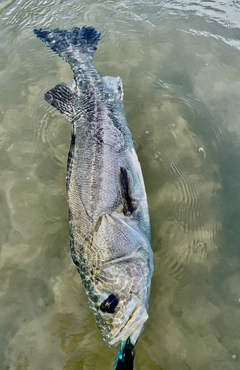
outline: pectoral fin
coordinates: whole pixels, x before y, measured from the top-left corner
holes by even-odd
[[[125,216],[129,216],[136,210],[137,206],[137,199],[134,198],[132,192],[132,177],[128,170],[122,167],[120,167],[120,177],[119,175],[120,183],[120,188],[122,199],[123,208],[123,212]]]

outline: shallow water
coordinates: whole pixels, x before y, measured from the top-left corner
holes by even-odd
[[[137,347],[136,370],[234,370],[240,368],[240,252],[239,248],[240,192],[240,129],[239,125],[240,109],[239,99],[240,91],[240,7],[238,1],[111,1],[45,0],[35,1],[25,0],[11,1],[5,0],[0,3],[0,206],[0,370],[102,370],[111,369],[116,352],[105,344],[90,312],[80,279],[70,258],[65,183],[65,168],[70,139],[70,124],[43,100],[43,93],[61,81],[71,83],[72,74],[68,65],[36,39],[33,33],[34,27],[62,27],[70,30],[73,26],[92,25],[102,33],[102,40],[94,57],[95,64],[101,75],[121,76],[123,80],[125,109],[143,171],[150,209],[155,266],[149,312],[150,317]]]

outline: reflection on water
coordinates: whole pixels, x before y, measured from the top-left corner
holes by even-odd
[[[1,369],[22,370],[74,370],[111,369],[116,351],[108,348],[96,326],[69,252],[68,222],[65,189],[65,170],[70,138],[70,126],[62,117],[44,102],[43,93],[61,81],[71,83],[72,76],[69,66],[48,50],[33,36],[33,27],[62,27],[70,29],[74,26],[93,25],[102,33],[102,40],[94,58],[96,66],[102,75],[121,76],[123,80],[125,109],[144,174],[150,207],[155,267],[149,313],[150,317],[143,334],[137,346],[136,368],[143,370],[154,369],[176,370],[231,370],[239,369],[240,307],[239,197],[240,165],[239,95],[240,89],[239,52],[239,35],[240,17],[238,1],[206,1],[195,2],[167,1],[114,1],[56,1],[5,0],[0,4],[0,81],[0,176],[1,180],[0,199],[1,212],[0,223],[1,236],[0,253],[0,359]]]

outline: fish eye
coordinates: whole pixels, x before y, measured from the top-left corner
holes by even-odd
[[[119,300],[114,294],[110,294],[107,299],[106,299],[102,302],[100,306],[100,310],[105,313],[108,313],[113,314],[119,302]]]

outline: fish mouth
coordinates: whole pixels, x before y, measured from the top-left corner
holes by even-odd
[[[127,307],[125,314],[125,318],[118,331],[117,332],[109,342],[109,345],[114,345],[115,346],[124,341],[129,337],[130,337],[131,342],[134,346],[143,329],[144,324],[148,318],[148,314],[145,306],[140,306],[138,302],[131,311]]]

